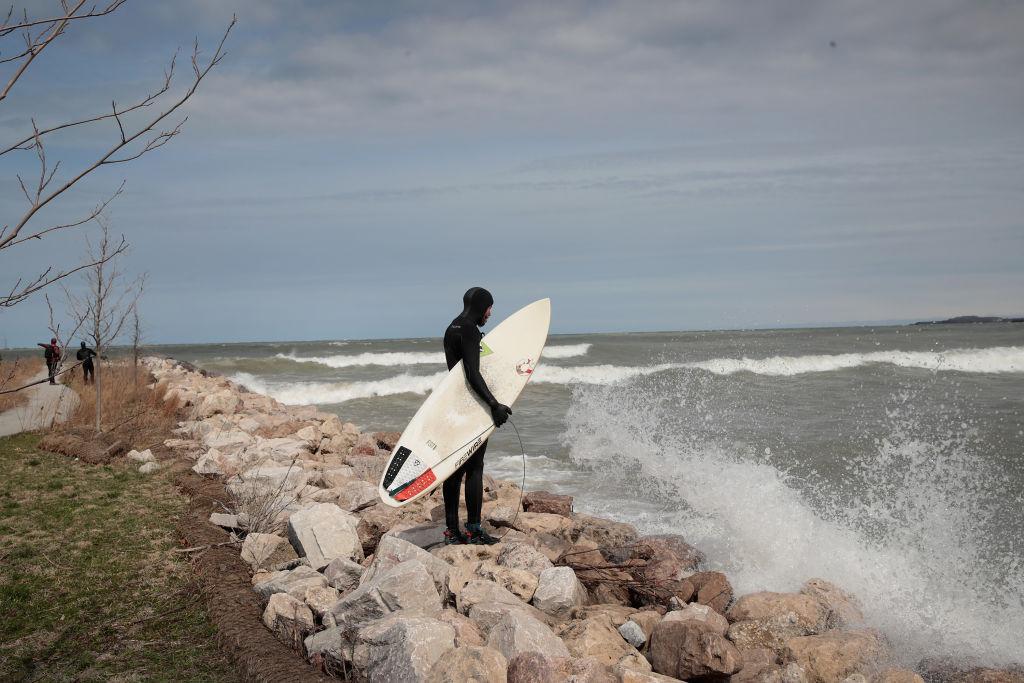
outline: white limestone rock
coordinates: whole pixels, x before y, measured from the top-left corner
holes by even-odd
[[[449,625],[425,615],[414,613],[398,612],[359,630],[353,654],[353,665],[365,680],[386,682],[390,681],[406,683],[427,683],[432,666],[454,649],[455,630]]]
[[[289,540],[299,555],[306,557],[310,566],[319,571],[337,557],[343,557],[356,561],[363,560],[363,549],[356,530],[359,519],[331,504],[321,503],[300,510],[290,515],[287,526]]]
[[[570,657],[570,654],[565,644],[542,622],[522,612],[514,610],[506,613],[489,632],[487,646],[498,650],[510,661],[518,655],[525,652],[536,652],[550,658]]]
[[[274,572],[265,579],[255,584],[253,588],[265,600],[269,599],[272,595],[280,593],[287,593],[301,602],[304,598],[307,590],[312,587],[327,587],[327,581],[322,574],[305,565],[301,565],[291,570]]]
[[[365,570],[363,566],[347,558],[340,557],[332,560],[324,569],[324,575],[330,586],[338,590],[343,595],[347,594],[356,589]]]
[[[540,575],[538,586],[532,600],[533,605],[543,612],[555,616],[566,616],[572,608],[582,605],[586,598],[586,591],[577,578],[572,568],[563,566],[544,570]]]
[[[299,600],[285,593],[278,593],[271,596],[263,615],[263,623],[283,642],[294,647],[302,643],[308,634],[312,633],[315,627],[315,622],[311,610]]]
[[[135,462],[142,463],[155,462],[156,458],[155,457],[150,449],[146,449],[142,451],[132,450],[127,453],[127,458]]]

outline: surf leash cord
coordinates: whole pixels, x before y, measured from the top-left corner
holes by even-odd
[[[515,529],[515,525],[518,518],[519,513],[522,508],[523,500],[525,492],[525,486],[527,466],[527,459],[524,445],[517,427],[509,416],[508,422],[512,425],[519,442],[522,455],[523,469],[522,484],[521,482],[519,502],[516,508],[512,522],[502,535],[497,538],[503,539],[511,529]]]

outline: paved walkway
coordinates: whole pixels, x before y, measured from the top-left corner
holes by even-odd
[[[77,405],[79,400],[75,390],[58,383],[56,386],[44,383],[24,390],[29,396],[28,403],[0,414],[0,437],[50,427],[54,421],[59,422],[65,421]],[[45,378],[47,373],[43,371],[31,381]]]

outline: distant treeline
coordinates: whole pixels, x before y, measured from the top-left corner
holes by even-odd
[[[1012,318],[1008,318],[989,316],[969,316],[960,316],[938,321],[925,321],[913,323],[916,325],[954,324],[991,323],[1015,323],[1024,322],[1024,317]]]

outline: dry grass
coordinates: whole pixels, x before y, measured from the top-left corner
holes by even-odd
[[[0,362],[0,391],[17,388],[25,384],[45,368],[43,360],[37,357],[31,357]],[[23,391],[11,394],[0,394],[0,412],[22,405],[27,402],[27,393]]]
[[[148,372],[141,368],[137,371],[128,363],[104,363],[96,370],[103,373],[102,392],[101,430],[140,450],[162,443],[176,423],[179,406],[178,401],[167,398],[167,386],[162,382],[152,389],[147,386],[153,381]],[[95,427],[96,396],[95,385],[84,385],[80,373],[75,372],[67,383],[79,394],[80,404],[66,423],[54,429],[58,430],[82,432]]]

